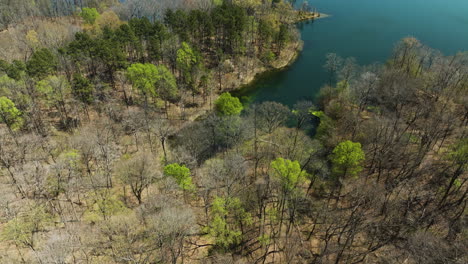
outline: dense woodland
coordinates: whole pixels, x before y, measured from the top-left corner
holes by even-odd
[[[0,144],[0,263],[467,263],[468,126],[468,53],[446,56],[410,37],[399,42],[385,64],[360,66],[352,59],[329,53],[325,66],[330,78],[314,102],[301,100],[291,108],[276,102],[244,103],[229,93],[251,79],[251,75],[290,63],[301,44],[294,22],[308,7],[296,12],[289,1],[253,0],[213,1],[209,0],[173,1],[152,0],[138,1],[4,1],[0,2],[0,21],[5,29],[0,36]]]

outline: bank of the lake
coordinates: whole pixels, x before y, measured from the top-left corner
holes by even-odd
[[[312,0],[309,4],[321,12],[333,15],[325,19],[302,22],[297,25],[304,43],[304,48],[293,64],[285,70],[261,74],[252,84],[244,86],[236,95],[248,97],[254,102],[271,101],[276,101],[292,106],[299,100],[313,100],[322,86],[327,82],[327,74],[323,68],[326,53],[336,53],[343,57],[355,57],[359,65],[367,65],[378,62],[384,63],[391,53],[395,44],[401,39],[408,36],[413,36],[417,38],[424,44],[441,51],[446,55],[451,55],[468,49],[468,0],[451,0],[450,2],[437,0],[404,0],[386,1],[364,0]],[[296,4],[302,5],[300,0]]]

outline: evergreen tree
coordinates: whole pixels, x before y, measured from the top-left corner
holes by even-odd
[[[72,92],[75,97],[76,98],[83,103],[87,104],[91,104],[94,100],[94,87],[90,80],[84,77],[80,74],[76,73],[73,77],[72,88]]]
[[[40,78],[40,79],[44,78],[48,75],[56,72],[58,66],[58,62],[56,56],[48,49],[44,48],[38,50],[34,52],[31,58],[27,63],[26,68],[27,66],[27,71],[30,76]]]

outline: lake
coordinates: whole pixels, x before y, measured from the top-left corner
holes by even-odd
[[[317,8],[319,12],[332,15],[328,17],[311,22],[298,24],[305,47],[295,63],[285,70],[279,72],[267,74],[261,77],[241,95],[250,97],[254,102],[275,101],[291,106],[299,100],[309,99],[313,100],[320,89],[327,81],[327,75],[323,68],[326,54],[333,52],[343,57],[355,57],[360,65],[370,64],[376,62],[385,62],[397,42],[404,37],[413,36],[419,39],[423,44],[439,50],[446,55],[452,55],[460,51],[468,51],[468,0],[309,0],[310,5]]]

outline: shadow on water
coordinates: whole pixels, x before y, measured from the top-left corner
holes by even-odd
[[[265,92],[265,90],[269,90],[269,91],[281,89],[281,87],[271,84],[276,84],[280,85],[283,84],[285,79],[287,79],[288,72],[292,70],[293,65],[299,60],[302,55],[302,51],[299,51],[299,53],[293,62],[292,62],[287,66],[283,68],[279,69],[271,69],[266,71],[262,73],[257,74],[252,82],[237,89],[231,92],[232,95],[239,98],[244,105],[247,105],[254,102],[271,101],[278,101],[282,102],[281,98],[275,98],[275,96],[271,94],[267,97],[261,95],[260,92]],[[301,33],[303,27],[312,24],[316,21],[312,20],[297,23],[296,26]],[[304,96],[301,100],[315,101],[315,96]],[[291,107],[294,105],[286,104]]]
[[[273,69],[256,75],[254,81],[235,90],[231,92],[232,95],[239,98],[244,105],[248,105],[254,101],[256,93],[260,90],[268,86],[272,79],[276,79],[280,73],[288,70],[288,67],[281,69]]]

